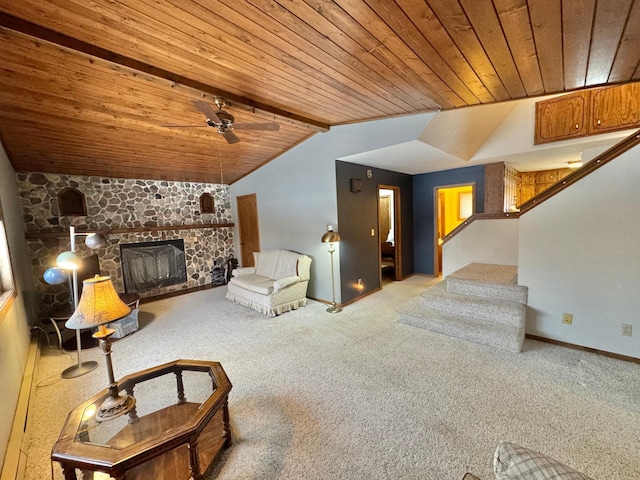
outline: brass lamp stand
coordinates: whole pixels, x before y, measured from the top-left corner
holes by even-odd
[[[111,336],[116,330],[108,328],[104,324],[99,327],[98,332],[91,335],[98,340],[106,362],[109,381],[109,397],[106,398],[98,410],[95,417],[96,421],[100,422],[118,417],[132,410],[135,406],[136,401],[134,396],[119,393],[114,375],[111,357]]]
[[[98,327],[98,331],[92,335],[98,339],[106,362],[109,381],[109,395],[99,408],[95,416],[96,421],[100,422],[116,418],[134,409],[136,401],[134,397],[126,394],[121,394],[118,390],[111,359],[111,335],[115,333],[115,329],[107,328],[106,324],[123,318],[131,312],[131,308],[122,302],[115,290],[111,281],[110,277],[101,277],[97,275],[92,279],[83,281],[83,290],[78,307],[74,313],[65,324],[66,328],[81,329]]]
[[[322,237],[321,241],[324,243],[329,243],[328,253],[330,253],[331,263],[332,296],[332,302],[326,311],[330,313],[338,313],[342,311],[342,307],[338,305],[335,300],[335,290],[334,267],[334,263],[333,256],[335,249],[332,243],[338,243],[341,239],[339,233],[333,230],[333,225],[327,225],[327,231]]]

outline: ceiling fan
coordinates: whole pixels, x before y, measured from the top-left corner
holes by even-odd
[[[167,127],[212,127],[217,129],[217,132],[221,134],[229,144],[237,143],[240,139],[235,135],[234,130],[260,130],[275,131],[279,130],[279,124],[275,122],[251,123],[234,123],[234,116],[222,108],[228,106],[228,102],[220,97],[214,100],[218,109],[216,111],[209,103],[199,100],[191,99],[192,103],[206,116],[206,121],[205,125],[163,125]]]

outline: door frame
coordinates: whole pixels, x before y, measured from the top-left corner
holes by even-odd
[[[389,190],[393,191],[394,231],[394,279],[397,281],[402,280],[402,256],[401,201],[401,190],[399,186],[382,184],[377,185],[376,207],[377,215],[378,247],[378,264],[379,278],[380,286],[382,283],[381,256],[381,249],[380,245],[382,241],[380,237],[379,226],[379,216],[380,218],[379,206],[380,190]]]
[[[433,187],[433,254],[434,276],[441,276],[442,272],[442,265],[440,265],[438,250],[438,226],[440,219],[438,190],[444,189],[471,186],[472,188],[472,200],[473,204],[472,209],[472,216],[476,214],[476,189],[477,185],[476,182],[463,182],[465,183],[441,185]]]

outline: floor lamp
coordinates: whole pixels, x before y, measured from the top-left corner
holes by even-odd
[[[71,294],[73,301],[74,312],[78,306],[78,284],[77,271],[82,263],[82,259],[75,253],[76,247],[75,240],[76,236],[86,236],[85,244],[92,249],[100,248],[106,245],[106,240],[102,235],[93,233],[75,233],[75,226],[70,226],[70,251],[63,252],[58,256],[56,260],[58,268],[72,272],[72,281]],[[61,374],[64,379],[74,378],[88,373],[97,367],[97,362],[93,361],[81,362],[81,339],[80,330],[76,330],[77,364],[67,368]],[[51,272],[48,277],[56,280],[60,277]],[[50,283],[47,279],[47,273],[55,269],[50,269],[45,272],[45,282]]]
[[[335,290],[334,267],[334,263],[333,256],[335,249],[332,243],[338,243],[341,239],[339,233],[333,230],[333,226],[328,224],[327,228],[327,232],[323,235],[321,239],[322,243],[329,243],[328,253],[330,253],[331,261],[331,269],[332,291],[332,302],[326,311],[330,313],[337,313],[342,311],[342,308],[336,303],[335,298]]]

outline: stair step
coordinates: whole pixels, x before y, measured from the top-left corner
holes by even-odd
[[[520,303],[527,305],[528,288],[517,284],[517,266],[494,265],[490,264],[472,263],[454,272],[446,277],[446,285],[449,292]]]
[[[445,282],[424,290],[420,295],[424,308],[439,312],[443,314],[466,317],[471,317],[479,321],[519,326],[524,324],[526,317],[526,306],[517,302],[452,292],[448,291]]]
[[[484,345],[517,353],[521,350],[525,332],[524,322],[519,325],[514,325],[495,322],[488,322],[467,316],[449,314],[425,307],[421,297],[416,297],[401,305],[398,310],[400,322],[412,326],[429,330],[436,333],[450,336]]]

